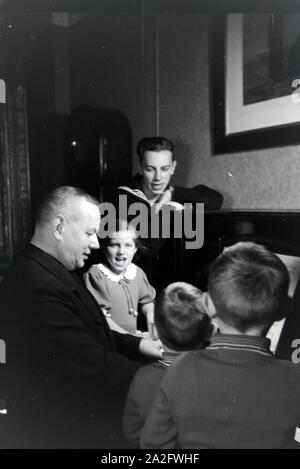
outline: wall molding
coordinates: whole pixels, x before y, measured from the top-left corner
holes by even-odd
[[[18,79],[14,79],[18,73],[14,73],[12,79],[6,80],[7,86],[7,104],[0,104],[0,166],[1,170],[0,175],[0,273],[1,275],[10,263],[15,252],[28,240],[31,233],[30,188],[30,182],[28,140],[26,98],[25,85]]]

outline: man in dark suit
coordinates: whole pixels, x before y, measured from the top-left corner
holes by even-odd
[[[9,447],[40,448],[68,448],[91,447],[114,448],[123,446],[121,427],[122,409],[130,381],[138,367],[141,354],[160,357],[159,345],[152,341],[110,331],[106,321],[93,298],[74,273],[75,269],[82,268],[91,251],[99,247],[97,235],[100,223],[99,203],[81,190],[67,186],[54,190],[43,203],[37,216],[34,234],[30,244],[16,256],[1,285],[1,336],[6,342],[7,355],[6,374],[6,395],[10,430]]]

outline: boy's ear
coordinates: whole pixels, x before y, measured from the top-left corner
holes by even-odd
[[[212,319],[216,317],[217,315],[215,307],[210,295],[208,292],[203,292],[202,295],[202,299],[207,313],[210,317]]]
[[[173,175],[175,171],[177,165],[177,161],[175,159],[172,164],[172,173],[171,174]]]
[[[138,172],[141,176],[142,174],[142,164],[140,160],[138,162]]]

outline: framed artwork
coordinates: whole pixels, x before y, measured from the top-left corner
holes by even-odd
[[[236,13],[212,18],[211,53],[213,129],[213,147],[215,153],[222,153],[296,144],[300,142],[300,14],[270,13]]]

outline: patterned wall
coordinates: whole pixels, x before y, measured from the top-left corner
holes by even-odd
[[[157,105],[153,111],[149,104],[146,108],[148,115],[144,120],[146,133],[151,134],[157,131],[175,141],[179,165],[175,181],[179,184],[190,186],[199,183],[204,183],[220,190],[224,196],[224,208],[275,209],[300,209],[300,188],[299,184],[300,166],[300,146],[285,147],[249,152],[212,156],[210,136],[209,83],[207,20],[205,15],[194,13],[160,13],[153,24],[154,34],[149,25],[148,38],[153,37],[155,60],[146,52],[145,57],[150,57],[145,69],[151,69],[151,64],[156,64],[155,90],[153,90],[153,76],[146,77],[146,104],[152,101]]]

